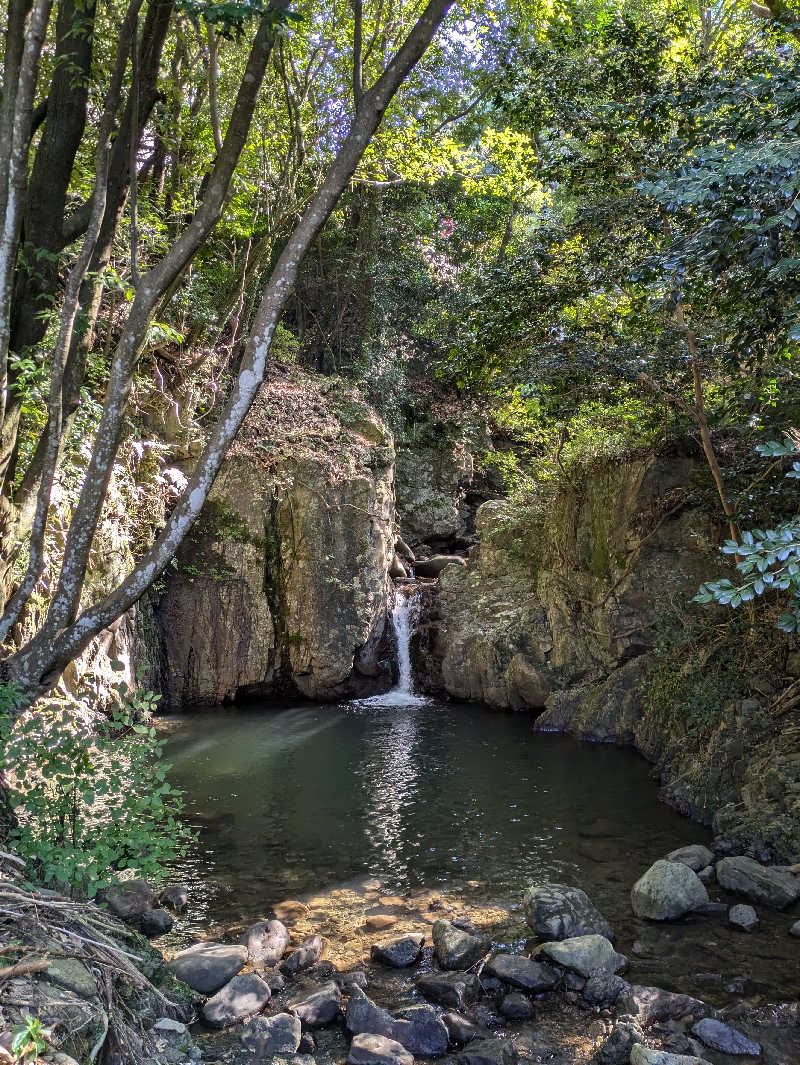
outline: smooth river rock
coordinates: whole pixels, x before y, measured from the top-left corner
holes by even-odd
[[[361,988],[356,986],[351,989],[347,1007],[345,1020],[346,1026],[352,1034],[367,1033],[383,1035],[389,1038],[393,1038],[394,1024],[394,1019],[390,1013],[374,1003]]]
[[[760,1044],[750,1039],[737,1030],[717,1020],[707,1017],[694,1024],[691,1031],[703,1044],[713,1050],[732,1055],[759,1056],[761,1052]]]
[[[660,859],[649,868],[635,884],[631,891],[631,901],[634,912],[637,916],[659,921],[678,918],[709,901],[707,890],[694,871],[682,863]]]
[[[150,886],[145,881],[136,879],[109,885],[102,893],[102,900],[113,914],[125,922],[137,924],[145,912],[158,906],[158,900]]]
[[[561,979],[561,972],[552,966],[523,956],[507,954],[497,954],[488,961],[484,968],[485,972],[510,985],[521,990],[537,992],[553,989]]]
[[[299,972],[312,967],[323,958],[327,948],[327,943],[323,938],[317,935],[304,941],[281,962],[280,967],[281,972],[287,976],[292,976]]]
[[[707,847],[700,844],[691,844],[672,851],[666,856],[666,860],[685,864],[696,873],[713,864],[714,860],[714,853]]]
[[[458,928],[449,921],[439,919],[433,926],[432,935],[436,956],[441,966],[446,969],[460,970],[469,968],[484,956],[489,948],[488,940],[480,938]]]
[[[450,1039],[453,1043],[459,1044],[463,1046],[469,1043],[476,1038],[478,1034],[478,1030],[474,1024],[466,1017],[459,1013],[454,1011],[449,1011],[444,1014],[442,1018],[447,1028]]]
[[[616,1004],[618,1015],[627,1014],[636,1017],[637,1022],[643,1027],[679,1019],[690,1013],[697,1017],[706,1013],[710,1009],[705,1003],[691,996],[667,991],[658,987],[639,985],[631,985],[619,995]]]
[[[730,925],[735,928],[745,932],[751,932],[759,925],[759,918],[756,911],[751,905],[739,904],[731,907],[728,913],[728,920]]]
[[[332,1022],[338,1014],[342,998],[341,992],[337,984],[331,980],[317,987],[294,996],[287,1004],[289,1011],[299,1018],[306,1025],[311,1028],[322,1027]]]
[[[743,895],[751,901],[779,909],[787,907],[800,898],[800,880],[785,869],[763,866],[751,858],[740,856],[721,859],[716,866],[716,874],[718,883],[727,890]]]
[[[610,923],[592,903],[584,891],[578,888],[551,882],[544,882],[530,885],[523,899],[527,922],[540,938],[547,940],[558,940],[591,934],[599,934],[612,941],[614,937]]]
[[[425,1004],[416,1004],[397,1011],[393,1032],[393,1037],[415,1056],[436,1057],[446,1054],[448,1045],[448,1031],[439,1012],[432,1006]]]
[[[690,1055],[674,1054],[663,1051],[649,1049],[640,1043],[631,1048],[630,1065],[711,1065],[707,1061]]]
[[[474,996],[478,983],[476,976],[470,973],[456,972],[434,972],[421,976],[416,982],[416,988],[424,997],[442,1006],[457,1010],[464,1010],[468,1000]]]
[[[601,935],[586,935],[547,943],[541,945],[540,952],[553,962],[586,978],[599,970],[614,973],[627,966],[627,958],[615,951],[610,941]]]
[[[374,960],[398,968],[403,968],[413,965],[420,957],[424,941],[424,935],[420,933],[414,933],[376,943],[372,946],[371,955]]]
[[[255,965],[265,968],[271,968],[278,964],[284,953],[289,943],[289,933],[284,924],[277,920],[256,922],[241,938],[241,943],[247,948],[249,961]]]
[[[268,1017],[257,1017],[246,1024],[241,1037],[243,1045],[255,1052],[254,1061],[261,1061],[278,1054],[295,1054],[299,1048],[302,1032],[301,1022],[299,1018],[286,1012]]]
[[[232,979],[243,967],[247,959],[247,951],[245,946],[213,943],[200,943],[186,949],[175,956],[167,966],[178,979],[186,983],[194,990],[206,995],[212,995]]]
[[[397,1042],[384,1036],[367,1033],[359,1033],[353,1037],[347,1060],[350,1065],[413,1065],[413,1055]]]
[[[202,1016],[205,1023],[212,1027],[223,1028],[246,1019],[259,1012],[271,997],[270,987],[255,973],[240,973],[231,980],[214,995],[206,1001],[202,1009]]]

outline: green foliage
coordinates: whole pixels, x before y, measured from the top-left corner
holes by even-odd
[[[85,704],[78,708],[51,701],[19,716],[13,726],[1,717],[2,765],[9,782],[11,803],[18,823],[12,831],[12,843],[45,885],[69,888],[75,895],[92,897],[121,871],[130,868],[147,879],[159,880],[166,864],[183,852],[191,836],[178,819],[182,806],[180,796],[165,779],[169,767],[161,758],[163,744],[149,720],[159,698],[151,692],[131,692],[122,683],[116,685],[117,705],[108,717],[94,723]],[[5,708],[16,704],[17,694],[7,684],[0,691]]]
[[[782,592],[788,602],[788,609],[782,613],[776,627],[787,633],[800,632],[800,518],[795,518],[772,529],[756,529],[743,532],[740,543],[729,539],[721,549],[724,554],[736,557],[736,570],[745,578],[734,583],[729,577],[703,584],[694,601],[704,604],[715,603],[736,608],[768,593]],[[776,441],[761,445],[757,449],[761,455],[775,459],[785,458],[798,453],[794,440],[788,439],[784,443]],[[794,461],[785,477],[800,480],[800,461]]]
[[[39,1019],[26,1013],[23,1023],[14,1029],[11,1045],[11,1051],[20,1062],[34,1061],[48,1050],[51,1033],[49,1029],[44,1027]]]

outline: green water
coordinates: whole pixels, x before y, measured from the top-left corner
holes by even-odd
[[[708,841],[710,833],[659,802],[648,764],[634,752],[610,745],[582,744],[563,736],[535,733],[530,716],[431,701],[408,707],[314,705],[208,712],[170,720],[167,754],[174,766],[170,778],[186,792],[187,816],[199,829],[199,845],[177,872],[192,885],[192,915],[184,930],[231,924],[262,915],[280,901],[320,892],[367,874],[379,878],[385,891],[401,894],[424,886],[517,908],[527,882],[543,878],[582,886],[614,924],[621,948],[632,955],[635,978],[720,997],[729,978],[742,977],[748,990],[783,998],[800,991],[796,943],[786,935],[790,916],[764,914],[763,932],[745,939],[718,920],[656,926],[635,920],[630,910],[629,887],[653,861],[682,844]],[[722,977],[706,987],[708,970]]]

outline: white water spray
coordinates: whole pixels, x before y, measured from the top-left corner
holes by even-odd
[[[385,694],[359,701],[362,705],[383,706],[406,706],[424,703],[426,698],[413,693],[413,671],[411,657],[411,642],[419,619],[420,605],[417,588],[412,585],[396,589],[395,602],[391,616],[391,620],[395,641],[398,665],[398,684]]]

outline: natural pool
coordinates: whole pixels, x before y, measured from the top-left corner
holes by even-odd
[[[351,942],[352,961],[364,945],[353,938],[365,915],[387,909],[380,899],[392,897],[401,925],[465,910],[508,944],[526,936],[519,905],[526,883],[538,878],[580,885],[613,922],[621,949],[632,961],[628,979],[677,989],[719,1002],[792,998],[800,993],[799,945],[786,934],[794,916],[763,911],[761,931],[749,936],[731,931],[719,917],[656,925],[634,919],[629,904],[630,886],[653,861],[687,842],[707,842],[711,834],[659,802],[648,764],[633,751],[535,732],[529,715],[500,713],[481,707],[422,701],[403,707],[370,704],[275,706],[205,712],[166,720],[171,780],[185,790],[187,817],[199,829],[199,845],[177,871],[192,887],[192,913],[178,928],[179,937],[232,929],[291,899],[309,901],[308,927]],[[354,911],[349,923],[341,911]]]

